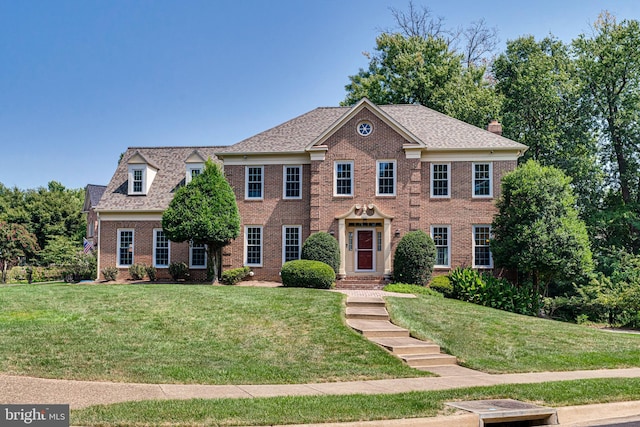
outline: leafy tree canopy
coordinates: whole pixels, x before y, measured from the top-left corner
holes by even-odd
[[[1,277],[3,284],[6,280],[7,270],[9,266],[17,264],[21,257],[29,257],[34,255],[39,249],[35,236],[20,224],[12,224],[4,221],[0,221],[0,262],[2,265],[2,273]]]
[[[163,213],[162,226],[168,238],[173,241],[178,242],[189,241],[194,243],[207,245],[208,275],[211,280],[218,280],[218,254],[221,248],[229,244],[233,239],[237,238],[240,232],[240,217],[237,206],[234,192],[226,180],[220,167],[210,159],[206,162],[204,172],[194,177],[190,183],[178,189],[167,210]]]
[[[494,219],[492,226],[494,237],[491,241],[491,249],[496,267],[503,267],[519,271],[530,278],[537,293],[541,284],[546,287],[552,284],[558,285],[578,281],[593,268],[588,236],[584,222],[578,218],[574,197],[570,184],[570,179],[557,168],[542,166],[534,160],[530,160],[503,178],[501,196],[497,203],[499,213]]]

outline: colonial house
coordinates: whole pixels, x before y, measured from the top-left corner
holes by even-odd
[[[459,265],[491,270],[493,263],[488,243],[502,176],[516,167],[517,159],[528,147],[501,136],[501,126],[493,121],[486,131],[418,105],[376,105],[364,99],[352,107],[318,108],[231,146],[225,147],[178,147],[130,148],[126,152],[96,209],[99,219],[99,267],[116,266],[121,269],[121,279],[127,279],[126,267],[135,262],[158,266],[159,277],[168,277],[166,267],[173,261],[188,261],[194,279],[204,278],[205,248],[169,242],[161,230],[161,216],[171,200],[174,191],[202,169],[205,159],[211,158],[223,165],[225,174],[235,193],[242,221],[241,236],[223,250],[223,269],[250,266],[256,279],[278,280],[282,263],[300,257],[302,243],[311,233],[326,231],[336,238],[341,249],[340,278],[374,283],[391,275],[394,249],[403,235],[410,230],[423,230],[433,237],[437,249],[436,272],[446,272]]]

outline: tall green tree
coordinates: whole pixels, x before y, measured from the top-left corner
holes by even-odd
[[[194,178],[190,183],[176,191],[173,200],[163,214],[162,221],[163,230],[171,241],[180,242],[188,241],[198,244],[205,244],[207,248],[207,265],[208,279],[216,282],[219,277],[218,265],[221,249],[240,235],[240,218],[234,192],[225,178],[221,168],[210,159],[206,162],[204,172]]]
[[[586,227],[583,221],[579,219],[569,178],[557,168],[544,166],[533,160],[529,160],[514,171],[503,177],[501,197],[497,202],[499,212],[494,219],[492,226],[493,238],[490,243],[495,266],[518,271],[533,283],[534,292],[549,293],[549,285],[557,285],[578,281],[593,269],[593,265]],[[551,289],[551,293],[557,293],[557,289]]]
[[[2,266],[2,270],[1,277],[2,283],[6,283],[7,271],[9,267],[18,263],[21,257],[29,258],[34,256],[39,249],[35,236],[20,224],[12,224],[4,221],[0,221],[0,262]]]
[[[508,42],[506,51],[493,62],[493,72],[496,79],[496,90],[504,97],[502,118],[505,136],[530,146],[521,160],[534,159],[543,165],[559,167],[572,179],[572,184],[578,196],[582,212],[588,214],[601,196],[602,182],[602,170],[597,161],[597,141],[592,132],[592,116],[581,100],[581,92],[574,65],[567,46],[551,36],[536,42],[533,36],[526,36]]]
[[[636,254],[640,253],[640,48],[640,23],[636,20],[623,20],[619,24],[611,14],[603,12],[593,26],[593,32],[589,36],[582,34],[572,42],[578,74],[583,88],[584,104],[591,107],[600,141],[602,161],[608,176],[607,194],[603,198],[603,206],[595,225],[597,242],[603,246],[622,245],[629,251]]]

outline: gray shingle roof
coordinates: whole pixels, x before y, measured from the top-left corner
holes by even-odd
[[[199,152],[204,159],[210,158],[221,165],[214,153],[224,147],[214,146],[208,147],[130,147],[125,153],[105,191],[96,209],[100,211],[162,211],[166,209],[173,197],[174,192],[179,186],[184,184],[186,173],[186,159],[195,151]],[[141,195],[128,196],[128,160],[138,152],[157,169],[157,173],[146,196]]]
[[[523,150],[528,147],[521,144],[419,105],[386,105],[377,107],[426,145],[427,149],[437,150],[446,149],[454,150],[471,149],[510,149]],[[325,107],[318,108],[217,152],[219,154],[304,152],[306,147],[315,141],[319,136],[351,111],[351,107]]]
[[[87,213],[92,208],[96,207],[106,189],[106,185],[100,185],[88,184],[85,188],[85,199],[82,212]]]

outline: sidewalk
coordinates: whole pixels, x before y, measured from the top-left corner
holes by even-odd
[[[201,398],[205,399],[228,398],[247,398],[297,395],[389,394],[416,391],[438,390],[504,384],[534,383],[580,379],[605,378],[640,377],[640,368],[581,371],[487,375],[486,374],[456,366],[433,368],[440,377],[430,377],[326,383],[271,385],[193,385],[171,384],[142,384],[44,379],[0,374],[0,404],[25,404],[37,402],[45,402],[51,404],[69,404],[72,410],[98,404],[108,404],[127,401]]]

